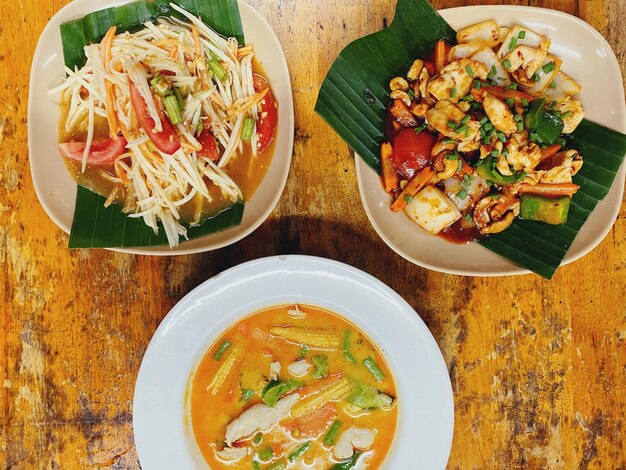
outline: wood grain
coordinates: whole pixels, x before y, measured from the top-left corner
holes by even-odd
[[[626,212],[623,208],[610,234],[589,256],[561,269],[550,283],[533,275],[491,279],[457,277],[430,272],[409,264],[389,250],[373,231],[360,204],[351,152],[313,111],[319,85],[334,58],[349,41],[387,25],[393,17],[394,0],[249,1],[272,24],[285,49],[293,83],[297,123],[293,165],[285,192],[269,220],[244,241],[213,253],[173,258],[151,258],[94,250],[67,251],[67,237],[46,216],[36,198],[29,174],[26,120],[30,59],[45,23],[66,0],[5,2],[0,32],[0,234],[1,281],[0,370],[2,374],[0,460],[8,469],[73,468],[139,468],[132,435],[132,393],[142,354],[161,319],[181,297],[208,277],[243,261],[279,253],[302,253],[333,258],[366,270],[394,288],[415,307],[435,335],[448,365],[455,395],[455,435],[449,463],[450,469],[515,468],[611,469],[626,468],[626,298]],[[623,0],[544,0],[499,2],[433,0],[435,8],[488,3],[512,3],[553,8],[581,16],[603,34],[615,50],[624,73],[626,64],[625,4]]]

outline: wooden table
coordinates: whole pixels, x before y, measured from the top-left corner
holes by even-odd
[[[626,209],[602,244],[586,257],[560,270],[550,283],[534,275],[492,279],[470,278],[439,274],[413,266],[388,249],[369,224],[359,200],[352,152],[313,111],[319,85],[337,53],[351,40],[379,29],[392,20],[395,0],[251,0],[251,4],[267,18],[283,43],[292,76],[296,114],[296,139],[291,174],[282,198],[268,221],[244,241],[213,253],[169,258],[134,256],[101,250],[67,250],[67,237],[45,214],[37,200],[29,174],[26,119],[30,59],[45,23],[66,1],[4,1],[0,31],[0,257],[2,264],[0,351],[2,433],[0,459],[9,468],[139,468],[132,435],[132,398],[136,374],[151,335],[170,308],[185,294],[210,276],[241,262],[273,254],[302,253],[337,259],[367,271],[393,287],[418,311],[438,341],[450,371],[456,406],[454,439],[449,468],[626,468]],[[623,72],[626,67],[625,0],[547,0],[507,2],[555,8],[580,16],[600,31],[615,49]],[[436,0],[432,3],[439,8],[487,2]]]

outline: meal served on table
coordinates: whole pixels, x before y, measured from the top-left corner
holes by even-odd
[[[240,46],[235,38],[224,38],[184,9],[172,3],[171,7],[185,17],[186,21],[163,17],[147,22],[136,32],[119,32],[112,26],[100,43],[85,46],[86,64],[74,70],[66,68],[67,76],[62,84],[49,92],[61,96],[60,152],[77,183],[107,198],[105,207],[116,202],[129,217],[140,218],[157,234],[161,224],[170,246],[174,247],[187,235],[186,227],[195,226],[237,202],[251,198],[267,171],[273,152],[272,143],[277,123],[277,105],[269,86],[255,62],[253,44]]]
[[[382,180],[385,190],[393,196],[392,211],[402,211],[426,232],[457,242],[465,242],[506,230],[516,217],[556,224],[566,223],[571,197],[579,187],[571,181],[584,162],[576,149],[567,148],[563,135],[573,132],[585,115],[580,102],[572,98],[582,88],[561,70],[562,60],[549,53],[550,40],[523,26],[503,27],[491,19],[457,31],[457,45],[452,47],[440,40],[431,56],[416,59],[405,75],[393,78],[389,84],[392,102],[388,110],[387,142],[381,145]]]
[[[190,383],[190,405],[192,426],[198,446],[211,468],[260,469],[317,468],[324,469],[379,468],[392,444],[397,418],[397,409],[394,379],[377,347],[355,326],[331,312],[316,307],[295,305],[269,308],[243,319],[223,334],[213,345],[202,360]]]

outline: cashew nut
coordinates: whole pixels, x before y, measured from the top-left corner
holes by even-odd
[[[408,82],[403,78],[401,77],[395,77],[390,81],[389,86],[390,90],[394,91],[399,90],[404,91],[408,90],[409,86]]]
[[[407,73],[407,78],[410,80],[415,80],[418,78],[421,71],[424,65],[424,62],[420,59],[416,59]]]
[[[400,99],[408,106],[410,106],[412,101],[409,95],[404,91],[399,90],[395,90],[391,92],[390,97],[393,99]]]

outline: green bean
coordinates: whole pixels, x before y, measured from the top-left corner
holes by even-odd
[[[224,340],[220,345],[213,355],[214,360],[219,361],[222,357],[225,352],[232,344],[229,340]]]
[[[289,454],[288,458],[289,462],[293,462],[304,454],[311,446],[311,443],[312,442],[308,441],[304,443],[290,454]]]
[[[342,424],[340,420],[335,420],[331,425],[323,440],[323,443],[328,446],[333,446],[337,438],[339,430]]]
[[[375,361],[370,355],[363,361],[363,363],[370,373],[373,375],[377,382],[381,383],[384,380],[385,376]]]

